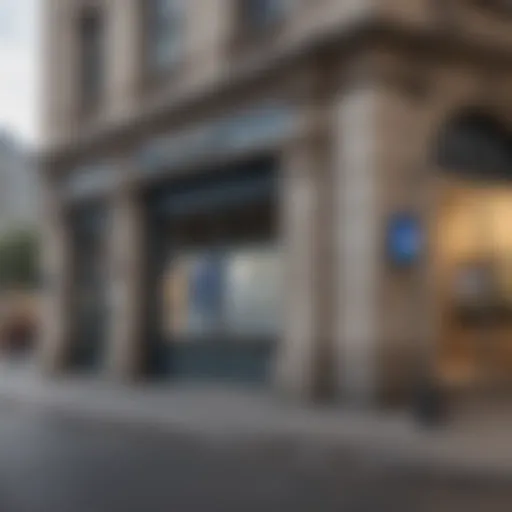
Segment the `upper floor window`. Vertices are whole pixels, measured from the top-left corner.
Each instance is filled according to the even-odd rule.
[[[143,0],[145,12],[146,26],[146,35],[145,54],[147,66],[149,72],[159,74],[171,70],[178,62],[182,55],[183,47],[183,9],[184,7],[183,0]]]
[[[283,19],[290,4],[290,0],[240,0],[239,7],[240,18],[244,29],[255,30],[265,29],[279,22]]]
[[[80,84],[82,100],[82,105],[84,109],[90,109],[98,104],[103,93],[105,76],[104,63],[105,56],[104,39],[104,31],[103,20],[99,11],[95,9],[91,9],[84,13],[79,22],[80,71]]]

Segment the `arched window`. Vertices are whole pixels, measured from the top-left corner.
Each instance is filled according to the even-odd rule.
[[[436,164],[448,172],[462,176],[485,179],[502,178],[512,179],[512,133],[507,130],[506,126],[488,114],[477,112],[466,112],[455,117],[441,130],[436,149]]]

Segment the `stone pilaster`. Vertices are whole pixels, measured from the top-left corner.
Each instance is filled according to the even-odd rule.
[[[336,328],[338,381],[339,393],[343,398],[360,405],[371,403],[376,395],[376,345],[379,334],[378,325],[377,296],[379,292],[379,260],[381,256],[378,243],[379,235],[379,214],[377,188],[377,176],[378,170],[375,151],[376,135],[375,124],[379,97],[371,86],[358,86],[343,92],[339,98],[334,117],[335,144],[336,150],[334,197],[335,208],[334,237],[336,248],[336,287],[334,299],[338,314]]]
[[[120,184],[111,199],[112,215],[112,233],[109,241],[110,261],[109,303],[110,309],[107,360],[108,374],[122,378],[135,378],[141,370],[142,358],[142,335],[144,306],[143,299],[144,244],[143,237],[143,216],[140,196],[130,184]]]
[[[416,262],[409,268],[396,268],[383,258],[381,267],[380,290],[378,297],[379,321],[378,372],[379,397],[386,402],[410,401],[420,379],[431,372],[435,345],[435,301],[433,291],[432,259],[429,246],[436,216],[436,186],[434,169],[430,168],[431,154],[435,150],[431,132],[427,129],[429,112],[427,78],[419,76],[417,80],[424,84],[424,95],[412,94],[395,79],[392,83],[382,82],[378,84],[378,96],[377,143],[376,154],[379,173],[379,199],[382,251],[384,255],[384,235],[388,224],[393,215],[404,212],[417,218],[422,240],[421,254]]]
[[[410,268],[395,268],[388,259],[386,252],[386,233],[393,214],[407,212],[418,217],[426,241],[429,233],[428,216],[434,205],[429,205],[429,192],[432,182],[426,174],[425,134],[421,127],[426,109],[422,108],[424,89],[411,88],[408,74],[377,55],[367,66],[369,73],[360,76],[340,94],[334,124],[337,137],[334,193],[336,209],[335,234],[337,250],[335,308],[339,312],[337,330],[339,388],[341,396],[358,405],[369,405],[396,397],[405,391],[411,391],[414,377],[421,369],[421,351],[428,342],[429,304],[427,276],[428,253]]]
[[[76,32],[76,3],[57,0],[47,0],[41,11],[41,21],[43,29],[42,37],[44,65],[42,67],[42,89],[43,97],[41,113],[42,128],[40,134],[42,145],[49,144],[67,135],[74,124],[79,111],[79,63]]]
[[[41,239],[42,246],[41,269],[44,290],[42,300],[40,337],[38,347],[38,355],[45,371],[51,373],[59,372],[65,368],[71,340],[71,311],[73,294],[72,271],[73,258],[71,233],[68,224],[65,210],[60,200],[55,183],[49,183],[49,179],[42,179],[41,191],[42,195],[41,208],[42,206]]]
[[[282,165],[280,206],[281,216],[281,238],[284,275],[284,319],[283,334],[277,358],[276,375],[279,388],[289,396],[304,399],[324,397],[330,393],[330,370],[329,363],[332,359],[332,340],[330,299],[331,269],[331,254],[329,244],[330,173],[328,143],[326,136],[318,133],[307,133],[305,137],[296,140],[285,148]]]
[[[113,116],[122,118],[127,115],[135,104],[142,80],[143,64],[143,33],[145,29],[141,14],[143,3],[138,0],[114,0],[107,3],[105,12],[108,18],[110,30],[107,32],[108,40],[106,58],[108,71],[108,105]]]

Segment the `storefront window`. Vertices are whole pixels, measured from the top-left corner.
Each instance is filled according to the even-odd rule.
[[[192,336],[201,336],[214,334],[220,330],[221,322],[222,287],[223,285],[224,263],[219,255],[212,252],[191,252],[174,257],[168,268],[165,278],[164,287],[165,300],[164,315],[165,330],[171,337],[183,339]]]
[[[278,251],[274,248],[249,248],[228,248],[221,250],[199,250],[186,252],[173,257],[167,268],[164,278],[164,298],[163,325],[166,336],[170,342],[187,342],[200,338],[250,339],[275,336],[278,330],[280,287],[280,279]]]
[[[278,253],[275,249],[246,249],[232,252],[227,255],[227,264],[225,306],[226,331],[233,336],[249,337],[256,336],[275,336],[278,330],[280,286],[280,277]]]

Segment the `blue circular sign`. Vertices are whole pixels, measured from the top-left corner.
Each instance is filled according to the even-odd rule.
[[[393,216],[390,221],[387,230],[387,250],[388,256],[392,263],[401,266],[407,266],[416,262],[421,255],[423,247],[423,235],[419,220],[415,215],[407,213],[401,213]]]

